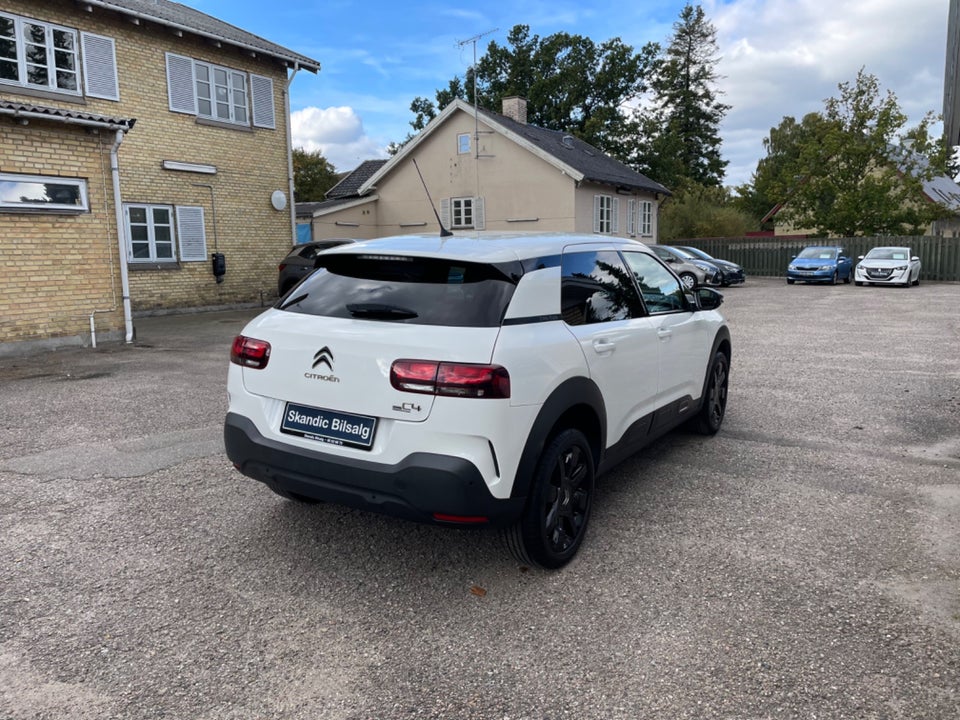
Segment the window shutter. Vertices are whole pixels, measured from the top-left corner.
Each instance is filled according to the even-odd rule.
[[[178,112],[197,115],[194,76],[194,68],[192,58],[166,53],[166,57],[168,92],[169,109],[174,112]]]
[[[177,231],[179,236],[181,261],[206,261],[206,252],[204,218],[204,212],[202,207],[185,207],[177,206]]]
[[[114,40],[108,37],[85,33],[81,33],[81,44],[83,55],[83,65],[85,89],[86,96],[111,100],[119,101],[119,92]]]
[[[253,124],[256,127],[275,129],[275,119],[273,85],[272,78],[250,74]]]
[[[636,207],[637,203],[635,199],[629,199],[627,205],[627,234],[630,236],[636,236]]]
[[[475,197],[473,200],[474,229],[479,230],[485,230],[485,202],[483,197]]]
[[[600,206],[601,198],[598,194],[594,196],[593,213],[593,233],[600,233]]]
[[[450,230],[451,218],[451,200],[448,198],[442,198],[440,201],[440,221],[443,227]]]
[[[612,197],[611,217],[611,234],[617,234],[620,232],[619,217],[619,206],[620,202],[618,197]]]

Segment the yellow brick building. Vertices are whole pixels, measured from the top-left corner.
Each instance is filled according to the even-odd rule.
[[[0,0],[0,315],[0,355],[65,344],[89,344],[95,339],[133,339],[135,316],[150,313],[254,303],[276,297],[276,265],[293,243],[292,172],[290,160],[289,84],[300,70],[318,72],[318,62],[168,0]],[[225,272],[215,274],[214,254],[222,255]]]

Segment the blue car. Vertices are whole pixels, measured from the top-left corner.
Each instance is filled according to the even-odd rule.
[[[816,282],[836,284],[840,279],[845,283],[850,283],[853,276],[853,266],[852,259],[844,254],[843,247],[833,246],[810,246],[805,248],[791,260],[786,273],[787,283],[792,284],[797,281],[808,282]]]

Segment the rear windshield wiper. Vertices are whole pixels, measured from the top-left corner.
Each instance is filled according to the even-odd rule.
[[[377,303],[365,303],[361,304],[348,304],[345,308],[355,317],[386,319],[408,319],[418,317],[418,313],[410,309],[389,305]]]
[[[285,309],[290,306],[296,304],[300,302],[308,297],[309,293],[302,293],[295,296],[284,302],[279,307],[280,310]]]

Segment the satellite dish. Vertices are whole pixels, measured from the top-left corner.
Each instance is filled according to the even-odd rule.
[[[275,190],[271,196],[271,203],[274,209],[278,211],[285,209],[287,202],[287,198],[284,192],[280,190]]]

